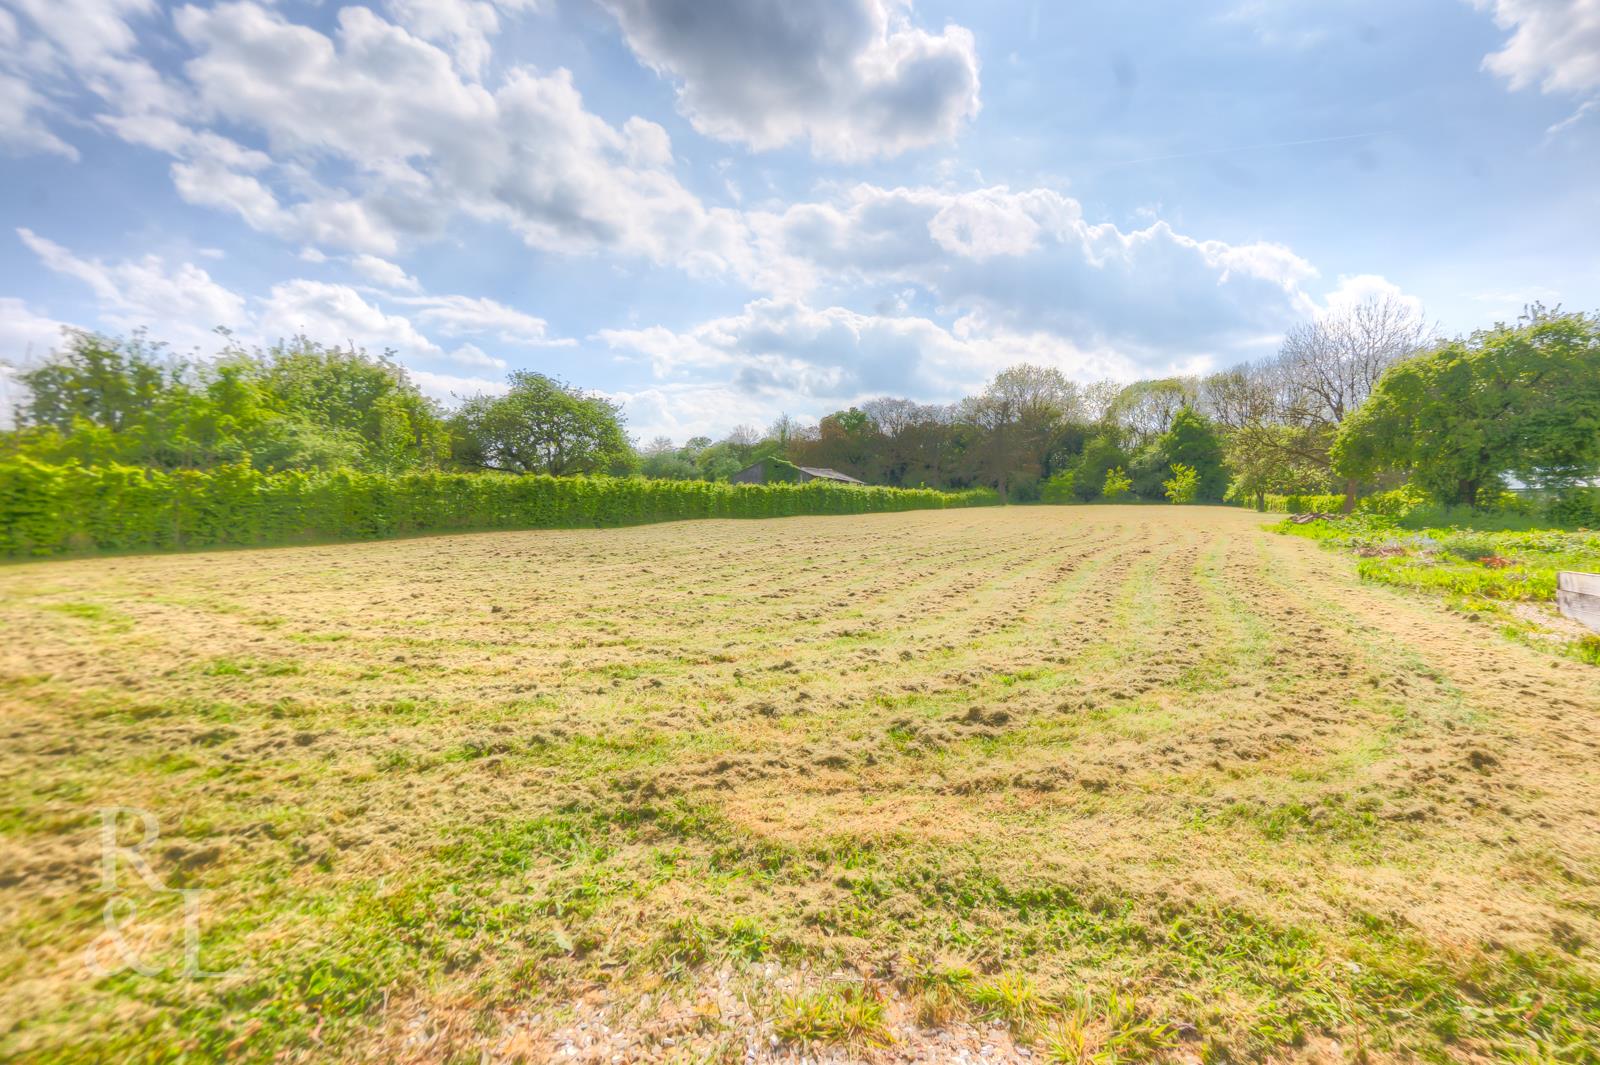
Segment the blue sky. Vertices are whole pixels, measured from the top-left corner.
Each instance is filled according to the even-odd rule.
[[[1346,301],[1388,292],[1416,302],[1450,334],[1513,317],[1531,299],[1592,310],[1600,272],[1600,0],[1169,3],[912,3],[882,0],[403,0],[162,4],[149,0],[0,0],[0,356],[22,365],[50,350],[65,324],[121,333],[141,327],[180,350],[214,351],[216,325],[251,343],[303,331],[320,340],[391,349],[440,399],[499,388],[507,369],[536,368],[620,398],[639,438],[719,433],[786,413],[810,419],[877,394],[951,401],[1015,361],[1054,364],[1080,380],[1203,371],[1270,354],[1285,328]]]

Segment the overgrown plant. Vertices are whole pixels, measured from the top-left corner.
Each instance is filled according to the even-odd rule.
[[[808,993],[788,996],[780,1000],[774,1029],[779,1039],[803,1045],[818,1044],[834,1044],[858,1047],[884,1047],[894,1041],[886,1023],[884,1001],[876,989],[860,984],[848,984]]]
[[[1102,497],[1109,501],[1115,501],[1128,492],[1132,486],[1132,481],[1120,466],[1107,470],[1102,488]]]
[[[1172,477],[1162,483],[1167,499],[1174,504],[1190,504],[1195,501],[1199,486],[1198,476],[1194,467],[1182,464],[1177,464],[1172,467]]]
[[[1076,470],[1062,470],[1054,474],[1041,485],[1040,492],[1041,501],[1048,504],[1064,504],[1076,501],[1074,493],[1077,477]]]

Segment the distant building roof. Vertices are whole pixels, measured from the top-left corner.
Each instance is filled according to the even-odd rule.
[[[820,468],[800,466],[798,468],[813,478],[833,480],[853,484],[865,484],[865,482],[829,468]]]
[[[803,481],[819,479],[851,484],[864,485],[866,482],[829,468],[798,466],[774,457],[768,457],[761,460],[731,475],[728,480],[733,483],[768,483],[768,464],[776,464],[786,469],[798,471],[798,480]],[[789,480],[787,476],[780,480]]]

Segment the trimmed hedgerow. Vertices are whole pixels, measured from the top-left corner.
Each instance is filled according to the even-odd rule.
[[[1278,494],[1268,494],[1263,497],[1263,510],[1267,512],[1286,513],[1327,512],[1339,512],[1344,502],[1344,496],[1334,494],[1307,494],[1282,495]]]
[[[25,458],[0,462],[0,556],[46,555],[90,550],[141,550],[384,538],[417,533],[495,529],[616,526],[694,518],[757,518],[796,515],[851,514],[995,504],[998,497],[988,489],[962,492],[854,486],[821,481],[756,485],[626,478],[424,472],[389,475],[345,470],[262,472],[242,464],[201,471],[163,471],[121,466],[46,465]]]

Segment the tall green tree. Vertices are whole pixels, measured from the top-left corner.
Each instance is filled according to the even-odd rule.
[[[520,370],[509,375],[510,389],[501,396],[479,396],[465,402],[450,421],[456,435],[456,459],[466,465],[515,473],[545,473],[555,475],[630,472],[638,461],[624,433],[621,407],[603,396],[578,389],[543,374]]]
[[[1136,381],[1122,388],[1106,410],[1105,417],[1119,426],[1135,448],[1152,442],[1169,430],[1179,411],[1191,406],[1197,397],[1198,383],[1190,378],[1172,377],[1168,378]]]
[[[1109,472],[1113,470],[1122,471],[1128,464],[1128,456],[1115,435],[1109,432],[1093,437],[1086,445],[1077,463],[1071,468],[1074,474],[1074,491],[1081,500],[1088,501],[1097,498],[1102,492]]]
[[[358,456],[352,464],[375,471],[391,472],[436,466],[449,457],[449,432],[435,404],[423,395],[389,351],[373,357],[360,348],[328,347],[300,335],[253,355],[238,353],[235,357],[254,364],[270,404],[281,416],[297,424],[295,448],[313,451],[319,448],[337,449],[340,441]]]
[[[1159,451],[1169,472],[1175,472],[1180,465],[1190,468],[1196,477],[1196,499],[1208,502],[1221,502],[1228,488],[1229,474],[1225,463],[1223,443],[1215,425],[1207,418],[1190,407],[1184,407],[1175,414],[1167,431],[1158,440]]]
[[[168,404],[171,393],[185,388],[184,364],[166,357],[163,347],[146,343],[141,333],[121,342],[82,330],[69,333],[66,345],[43,364],[18,375],[27,395],[17,411],[20,420],[28,425],[70,432],[76,423],[93,424],[118,433],[148,422]]]
[[[640,451],[641,462],[640,473],[647,478],[665,480],[693,480],[699,478],[700,472],[692,458],[676,447],[669,438],[658,437]]]
[[[1476,505],[1509,475],[1529,484],[1559,486],[1600,473],[1600,316],[1546,310],[1536,306],[1514,326],[1501,325],[1401,362],[1383,376],[1368,402],[1344,422],[1332,449],[1337,470],[1347,477],[1367,478],[1388,470],[1407,470],[1418,484],[1443,503]]]
[[[982,393],[961,403],[961,417],[981,432],[973,454],[980,480],[997,488],[1004,499],[1014,481],[1035,479],[1046,472],[1044,465],[1065,422],[1081,409],[1081,389],[1055,368],[1022,363],[999,372]]]
[[[878,462],[872,480],[891,485],[904,486],[968,487],[975,482],[976,474],[971,457],[978,431],[959,417],[955,408],[946,405],[924,404],[909,400],[884,397],[863,403],[862,408],[876,428],[878,443]]]

